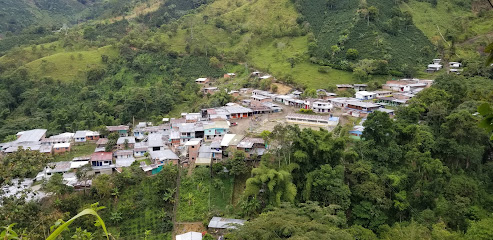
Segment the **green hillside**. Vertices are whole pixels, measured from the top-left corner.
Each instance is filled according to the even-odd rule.
[[[25,65],[29,72],[38,78],[45,77],[50,77],[56,80],[66,81],[78,79],[84,79],[87,71],[94,68],[104,67],[103,66],[102,56],[104,55],[110,58],[116,57],[117,53],[116,49],[115,49],[110,46],[94,50],[84,51],[66,52],[58,53],[38,59]]]
[[[357,60],[363,58],[387,61],[390,69],[403,72],[410,66],[414,67],[422,65],[434,57],[433,45],[418,28],[414,27],[410,14],[401,11],[395,0],[370,0],[328,1],[324,0],[316,1],[299,0],[295,3],[303,16],[302,20],[306,20],[313,30],[316,40],[313,44],[311,54],[322,64],[326,64],[343,69],[351,68],[346,61]],[[356,49],[359,55],[355,58],[346,55],[349,49]]]
[[[220,105],[229,99],[223,96],[213,97],[198,95],[192,80],[197,77],[221,77],[224,72],[236,71],[238,76],[233,83],[220,78],[221,86],[232,88],[262,86],[259,82],[249,81],[247,71],[255,69],[271,74],[280,81],[301,88],[332,88],[336,84],[381,81],[403,76],[432,78],[436,76],[423,74],[424,67],[434,56],[467,56],[463,62],[474,63],[466,67],[465,74],[480,73],[487,78],[489,73],[480,64],[479,49],[489,36],[487,19],[492,17],[491,11],[475,11],[477,5],[438,1],[435,9],[430,2],[381,0],[354,1],[290,0],[217,0],[213,1],[197,0],[141,1],[127,0],[118,5],[112,1],[100,4],[114,4],[108,9],[98,7],[98,2],[84,3],[98,20],[85,22],[62,33],[45,32],[42,37],[28,41],[20,47],[6,46],[6,54],[0,58],[0,89],[4,89],[3,111],[0,111],[0,137],[9,134],[22,127],[45,127],[54,132],[83,128],[94,128],[103,123],[126,123],[133,117],[157,119],[170,113],[179,113],[175,106],[185,107],[191,111],[207,106]],[[457,17],[471,25],[469,32],[454,33],[452,21]],[[447,22],[439,26],[448,43],[437,41],[437,34],[429,24]],[[75,102],[68,98],[54,83],[61,84],[73,93],[81,94]],[[25,96],[38,96],[45,93],[46,99],[36,101]],[[53,11],[60,11],[47,2],[41,8]],[[0,42],[0,50],[7,43],[14,38],[8,37]],[[79,104],[86,106],[86,112],[73,114],[74,110],[82,108]],[[469,33],[466,37],[457,38],[454,46],[449,39]],[[62,99],[63,105],[53,104]],[[426,10],[434,16],[429,19]],[[105,91],[117,93],[106,95]],[[51,122],[41,121],[49,118]],[[156,94],[164,89],[164,93]]]

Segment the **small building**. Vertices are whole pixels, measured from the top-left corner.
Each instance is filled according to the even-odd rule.
[[[135,158],[136,157],[144,157],[146,152],[148,152],[148,146],[143,142],[139,142],[134,145],[134,150],[133,150]]]
[[[449,67],[452,68],[458,68],[462,67],[462,63],[458,62],[449,62]]]
[[[133,155],[133,151],[131,150],[120,150],[115,152],[115,158],[116,158],[115,162],[116,167],[127,167],[131,166],[135,159]]]
[[[209,166],[212,162],[212,153],[211,149],[210,144],[202,144],[199,150],[197,159],[195,161],[195,165],[198,166],[202,165],[205,166]]]
[[[244,224],[246,221],[247,220],[236,219],[232,219],[217,217],[213,217],[210,221],[208,225],[208,228],[211,229],[235,229],[239,226],[244,225]]]
[[[202,90],[204,94],[213,94],[219,91],[220,90],[216,87],[205,87],[207,88],[203,88]]]
[[[353,110],[358,110],[367,113],[373,112],[373,111],[378,109],[382,106],[373,103],[357,101],[353,101],[353,102],[348,103],[347,108]]]
[[[464,70],[462,69],[450,69],[449,71],[452,73],[454,73],[458,75],[462,73],[461,72]]]
[[[374,91],[374,94],[375,92],[377,98],[386,97],[392,96],[392,92],[390,91]]]
[[[176,146],[180,145],[181,140],[180,133],[178,130],[173,129],[170,131],[169,140],[171,145]]]
[[[360,140],[365,128],[361,125],[356,125],[358,126],[354,126],[352,130],[349,131],[350,137],[354,139]]]
[[[111,152],[97,152],[99,153],[94,153],[91,155],[90,162],[92,167],[95,167],[108,166],[112,165],[113,153]]]
[[[235,150],[237,149],[237,145],[243,140],[245,136],[244,135],[236,134],[226,134],[221,141],[221,143],[220,144],[223,151],[223,155],[224,154],[226,153],[224,151],[229,149],[234,151]]]
[[[361,100],[369,100],[373,99],[377,97],[377,94],[373,92],[364,91],[360,91],[355,93],[355,98]]]
[[[66,173],[70,171],[71,162],[69,161],[64,161],[60,162],[56,162],[48,163],[43,172],[37,174],[36,180],[40,180],[37,178],[41,177],[45,179],[48,179],[53,175],[57,173],[62,174]],[[44,177],[43,175],[44,173]]]
[[[19,132],[16,134],[17,138],[16,142],[21,143],[27,143],[31,142],[31,143],[40,141],[46,137],[46,129],[34,129],[32,130],[31,130]]]
[[[252,88],[242,88],[239,90],[240,94],[251,94],[253,90]]]
[[[77,157],[73,158],[70,164],[70,169],[78,169],[85,165],[89,164],[91,157],[92,156],[83,156],[81,157]]]
[[[312,126],[325,127],[333,127],[337,126],[339,122],[339,118],[337,117],[333,117],[326,115],[323,116],[321,115],[297,114],[290,114],[286,116],[286,119],[288,123],[304,125]]]
[[[229,92],[228,93],[228,94],[234,97],[239,97],[240,93],[239,91],[233,90]]]
[[[224,121],[214,121],[216,122],[212,122],[203,125],[204,132],[204,136],[205,140],[211,140],[219,136],[223,136],[227,133],[229,129],[229,125],[228,122]]]
[[[150,134],[148,137],[147,142],[148,152],[156,151],[160,151],[165,149],[165,143],[163,139],[164,136],[161,134]]]
[[[223,78],[228,79],[229,78],[233,78],[237,75],[234,73],[227,73],[223,75]]]
[[[395,92],[408,92],[412,89],[411,88],[410,86],[406,84],[407,85],[399,84],[385,84],[381,87],[385,90],[389,90]]]
[[[100,133],[96,131],[86,131],[86,140],[89,141],[95,141],[99,140],[100,136]]]
[[[366,90],[368,86],[367,84],[354,84],[353,87],[356,92],[362,91],[366,91]]]
[[[304,93],[298,90],[296,90],[291,93],[294,97],[295,98],[300,98],[302,93]]]
[[[249,159],[256,160],[251,158],[253,157],[251,156],[255,156],[259,157],[263,155],[265,151],[266,147],[265,146],[265,141],[261,138],[244,138],[244,139],[240,141],[237,145],[237,150],[240,150],[245,152],[247,158]]]
[[[352,89],[353,87],[353,85],[349,84],[337,84],[336,86],[338,91],[345,91],[349,89]]]
[[[154,164],[164,164],[169,163],[178,164],[179,158],[174,152],[169,149],[164,149],[166,150],[156,151],[150,152],[150,157]]]
[[[49,138],[45,138],[41,140],[41,145],[43,146],[50,145],[50,146],[55,144],[62,143],[69,143],[71,142],[71,138],[67,137],[55,137],[53,136]]]
[[[209,83],[209,78],[199,78],[194,81],[198,84],[205,84]]]
[[[201,144],[201,139],[192,139],[185,144],[186,152],[187,150],[187,155],[188,163],[191,164],[195,162],[195,161],[198,157],[199,151]]]
[[[262,72],[256,71],[255,71],[251,73],[251,76],[254,77],[260,77],[261,73]]]
[[[248,117],[253,115],[253,110],[249,108],[247,108],[236,104],[234,105],[229,106],[221,107],[229,113],[228,118],[229,119],[247,118]]]
[[[53,146],[51,145],[42,145],[39,150],[41,152],[39,153],[52,154],[53,152]]]
[[[124,125],[120,125],[118,126],[108,126],[106,127],[109,132],[111,133],[115,132],[119,134],[120,137],[127,137],[128,135],[129,130],[129,126]]]
[[[108,143],[108,139],[106,138],[100,138],[96,143],[97,147],[96,145],[97,148],[102,148],[106,147],[107,143]]]
[[[183,234],[177,235],[176,236],[176,240],[202,240],[202,233],[198,232],[188,232]]]
[[[75,135],[74,136],[74,142],[77,143],[82,143],[87,141],[86,136],[86,132],[84,131],[76,131]]]
[[[251,98],[252,99],[251,104],[253,106],[257,106],[262,105],[262,103],[268,102],[272,102],[272,99],[268,97],[260,95],[252,95]]]
[[[386,113],[391,117],[395,116],[394,115],[394,111],[395,112],[393,109],[379,108],[374,111],[378,111]]]
[[[69,143],[58,143],[53,146],[53,151],[55,154],[60,153],[69,152],[71,149],[71,144]]]
[[[181,144],[185,143],[191,139],[196,138],[195,134],[196,132],[196,124],[194,123],[181,123],[177,125],[180,136],[180,144]]]
[[[133,149],[135,145],[136,141],[135,137],[131,136],[132,137],[122,137],[118,138],[117,143],[117,149],[121,150],[128,149]]]
[[[327,113],[331,112],[332,108],[334,107],[333,104],[327,101],[319,100],[315,100],[317,101],[314,101],[311,107],[311,108],[314,112],[321,113]]]
[[[82,143],[88,141],[97,141],[100,137],[100,136],[99,132],[86,130],[82,130],[84,131],[76,131],[75,135],[74,136],[74,142],[77,143]]]
[[[427,69],[426,71],[430,73],[438,71],[442,69],[443,67],[443,65],[436,63],[432,63],[434,64],[429,64]]]

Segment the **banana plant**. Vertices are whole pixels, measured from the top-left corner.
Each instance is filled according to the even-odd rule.
[[[109,239],[109,235],[108,233],[104,222],[98,214],[97,211],[105,208],[103,207],[98,207],[98,203],[96,203],[91,205],[91,208],[89,208],[85,209],[75,216],[66,222],[65,222],[56,228],[50,235],[46,240],[54,240],[65,230],[67,230],[70,225],[77,219],[83,216],[88,215],[92,215],[96,217],[97,218],[96,222],[96,226],[101,226],[105,234],[107,239]]]

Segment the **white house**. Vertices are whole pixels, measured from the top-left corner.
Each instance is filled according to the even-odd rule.
[[[74,140],[76,143],[81,142],[86,142],[86,131],[76,131],[75,135],[74,136]]]
[[[183,234],[177,235],[176,236],[176,240],[202,240],[202,233],[198,232],[188,232]]]
[[[462,67],[462,64],[459,62],[449,62],[449,67],[452,68],[458,68]]]
[[[360,91],[355,93],[355,98],[361,100],[368,100],[376,98],[377,94],[373,92],[364,91]]]
[[[326,113],[330,112],[333,107],[334,107],[333,104],[327,101],[317,100],[318,101],[314,101],[312,105],[312,110],[315,112],[322,113]]]
[[[432,72],[441,70],[443,67],[443,65],[436,63],[432,63],[434,64],[429,64],[428,67],[427,72]]]

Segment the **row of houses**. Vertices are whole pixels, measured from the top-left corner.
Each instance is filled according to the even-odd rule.
[[[442,69],[443,67],[442,63],[442,59],[433,59],[431,64],[428,65],[426,71],[428,73],[433,73],[438,71]],[[460,67],[462,67],[462,63],[458,62],[449,62],[448,64],[449,68],[449,72],[459,74],[464,70]]]
[[[321,125],[329,127],[339,122],[331,114],[334,108],[338,108],[351,115],[359,117],[359,116],[363,117],[374,111],[388,111],[390,115],[393,115],[393,111],[389,110],[385,110],[383,105],[363,101],[364,99],[341,97],[335,97],[338,95],[332,95],[324,99],[317,99],[309,98],[304,100],[296,98],[292,95],[277,95],[266,91],[254,90],[251,97],[255,101],[259,103],[277,102],[284,105],[305,109],[310,109],[317,113],[324,113],[329,115],[328,117],[324,117],[324,120],[310,119],[309,115],[301,115],[297,117],[291,117],[287,118],[288,122],[309,125],[314,125],[313,123],[317,122],[317,125]]]

